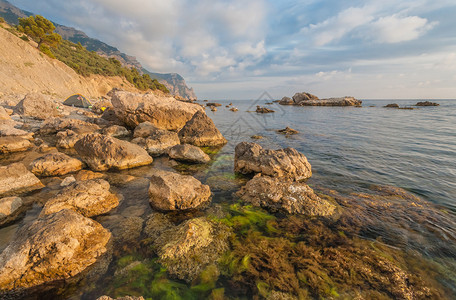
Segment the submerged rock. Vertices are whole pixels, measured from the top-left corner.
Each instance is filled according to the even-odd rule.
[[[25,96],[25,98],[20,101],[16,106],[16,111],[20,114],[38,119],[44,120],[50,118],[58,116],[57,104],[48,97],[42,94],[32,93]]]
[[[256,113],[272,113],[276,111],[269,109],[267,109],[269,108],[257,106],[256,109]]]
[[[181,143],[186,143],[191,144],[197,146],[216,146],[223,145],[227,143],[227,141],[216,127],[212,120],[202,111],[199,111],[193,115],[193,116],[185,125],[179,132],[179,136]]]
[[[0,294],[15,289],[28,288],[60,280],[66,280],[79,274],[94,264],[101,256],[107,252],[107,245],[112,235],[98,223],[71,210],[63,210],[56,213],[40,217],[30,225],[22,227],[16,234],[15,238],[0,255]]]
[[[170,96],[158,96],[152,93],[142,94],[133,93],[122,91],[117,91],[113,93],[111,102],[116,115],[129,127],[134,127],[143,122],[148,121],[159,128],[169,130],[176,130],[182,128],[189,119],[198,111],[203,111],[199,105],[179,101]]]
[[[264,137],[260,135],[253,135],[249,138],[253,139],[257,139],[255,140],[261,139],[265,138]]]
[[[21,163],[14,163],[7,166],[0,166],[0,196],[16,195],[17,194],[29,192],[34,190],[43,188],[44,186],[38,178],[32,173]]]
[[[109,183],[102,179],[95,179],[91,180],[78,182],[65,188],[55,197],[50,199],[45,205],[40,215],[45,215],[55,213],[62,210],[67,209],[73,210],[87,217],[91,217],[107,213],[108,212],[119,205],[119,200],[117,196],[109,191],[110,187]]]
[[[162,230],[153,230],[151,236],[155,250],[159,258],[159,262],[165,266],[170,275],[182,280],[189,282],[193,281],[208,265],[215,263],[228,248],[228,238],[230,234],[229,230],[223,225],[213,223],[202,217],[188,220],[177,226],[171,225],[168,220],[168,226],[159,228]],[[156,213],[151,216],[146,224],[146,233],[152,224],[163,224],[163,217]]]
[[[289,127],[287,127],[284,129],[277,130],[278,133],[280,133],[288,135],[298,134],[300,132],[297,130],[293,129]]]
[[[26,139],[21,137],[13,136],[0,136],[0,154],[11,153],[16,152],[20,152],[28,150],[32,145],[29,140]]]
[[[129,142],[120,140],[112,137],[104,136],[94,133],[96,134],[88,134],[77,142],[74,147],[83,160],[95,171],[105,171],[109,169],[116,169],[118,170],[130,168],[151,164],[153,160],[152,158],[144,149],[137,145]]]
[[[181,145],[177,145],[172,147],[168,150],[168,154],[170,158],[180,161],[188,162],[193,163],[206,163],[210,161],[210,157],[199,148],[195,146],[187,144],[183,144]]]
[[[75,158],[69,156],[63,153],[50,153],[39,158],[33,161],[30,165],[31,170],[35,175],[42,176],[59,176],[78,171],[82,169],[83,163],[79,160]]]
[[[335,206],[327,201],[320,198],[314,192],[307,184],[293,181],[257,175],[246,184],[236,195],[245,201],[251,203],[255,206],[262,207],[274,211],[285,211],[292,214],[302,214],[312,216],[327,216],[332,214],[335,210]]]
[[[188,175],[181,175],[177,173],[166,171],[158,170],[151,176],[149,188],[149,199],[150,203],[153,208],[161,211],[184,210],[192,209],[210,201],[211,193],[209,186],[203,185],[200,181],[193,177]]]
[[[235,153],[234,168],[235,172],[246,174],[253,173],[260,173],[275,177],[287,177],[299,181],[312,177],[311,166],[307,159],[303,154],[292,148],[288,148],[277,150],[264,149],[258,144],[251,142],[242,142],[237,145],[235,149]]]

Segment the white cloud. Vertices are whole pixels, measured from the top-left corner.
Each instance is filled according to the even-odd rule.
[[[372,23],[370,30],[371,30],[370,35],[376,42],[383,43],[397,43],[416,39],[437,25],[437,21],[429,23],[427,19],[416,16],[401,17],[397,15],[390,15],[392,16],[383,17]]]

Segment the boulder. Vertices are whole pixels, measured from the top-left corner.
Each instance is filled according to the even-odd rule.
[[[274,110],[266,108],[267,107],[263,107],[257,106],[256,108],[256,112],[259,113],[271,113],[275,112]]]
[[[0,226],[3,226],[5,224],[15,220],[19,214],[22,210],[21,208],[23,207],[23,202],[21,198],[13,196],[14,197],[9,197],[1,198],[0,201]]]
[[[50,153],[39,158],[35,160],[30,164],[30,168],[33,173],[38,176],[59,176],[78,171],[83,168],[83,163],[79,160],[75,158],[69,156],[63,153]]]
[[[143,122],[148,121],[159,128],[169,130],[176,130],[182,128],[188,120],[190,120],[195,113],[203,110],[199,105],[183,102],[168,96],[159,96],[153,93],[141,94],[122,91],[115,91],[111,100],[116,116],[122,120],[128,127],[134,127]]]
[[[77,133],[73,131],[68,129],[68,130],[61,131],[56,134],[57,140],[56,145],[57,147],[66,149],[73,148],[77,141],[78,141],[86,135],[88,134],[77,134]]]
[[[160,129],[155,126],[149,122],[143,122],[136,127],[134,133],[134,138],[131,142],[139,145],[145,149],[151,155],[156,156],[164,154],[171,147],[180,144],[179,138],[176,132]]]
[[[6,196],[29,192],[34,190],[43,188],[44,186],[38,178],[32,173],[21,163],[14,163],[7,166],[0,166],[0,196]]]
[[[18,137],[29,140],[33,139],[34,133],[19,129],[15,128],[13,123],[0,123],[0,137],[5,136],[11,136]]]
[[[252,142],[241,142],[235,148],[235,155],[234,168],[235,172],[246,174],[253,173],[258,173],[275,177],[287,177],[298,181],[310,178],[312,174],[311,170],[311,166],[304,155],[293,148],[288,148],[276,150],[263,149],[260,145]]]
[[[100,126],[78,119],[54,118],[47,120],[41,125],[40,130],[40,134],[52,134],[58,132],[58,131],[71,130],[78,134],[91,133],[100,130]]]
[[[168,154],[170,158],[180,161],[188,162],[193,163],[206,163],[210,161],[210,157],[199,148],[195,146],[187,144],[183,144],[181,145],[177,145],[172,147],[168,150]]]
[[[71,184],[72,184],[77,181],[76,180],[74,176],[69,176],[65,178],[60,184],[61,187],[65,187],[70,185]]]
[[[186,143],[191,144],[197,146],[218,146],[223,145],[227,143],[227,141],[216,127],[212,120],[203,112],[199,111],[191,118],[179,132],[179,136],[181,143]]]
[[[124,137],[130,135],[130,133],[125,127],[117,125],[111,125],[111,126],[104,128],[101,132],[106,135],[116,137]]]
[[[422,101],[424,102],[418,102],[414,105],[417,106],[439,106],[439,104],[434,102],[426,101]]]
[[[126,141],[119,140],[115,138],[94,133],[84,136],[83,138],[76,142],[74,148],[91,169],[95,171],[105,171],[111,169],[116,169],[118,170],[130,168],[151,164],[153,160],[151,156],[144,149],[137,145]]]
[[[399,105],[395,103],[391,103],[393,104],[388,104],[383,107],[390,108],[399,108]]]
[[[162,211],[185,210],[197,208],[197,207],[210,201],[211,193],[209,186],[203,185],[200,181],[193,177],[188,175],[181,175],[177,173],[167,171],[157,170],[152,174],[149,187],[149,202],[153,208]]]
[[[274,212],[279,211],[284,211],[293,214],[302,214],[310,216],[327,216],[332,214],[335,210],[335,206],[327,201],[320,198],[314,192],[307,184],[284,179],[275,178],[268,176],[262,176],[259,173],[235,194],[244,201],[251,203],[255,206],[264,208]]]
[[[73,210],[87,217],[91,217],[107,213],[108,212],[119,205],[119,200],[117,196],[109,191],[110,187],[109,183],[102,179],[94,179],[75,183],[63,189],[59,194],[47,201],[40,215],[45,215],[55,213],[62,210],[67,209]]]
[[[55,117],[59,115],[57,108],[57,104],[48,96],[41,94],[36,93],[32,93],[27,95],[17,104],[15,108],[18,113],[22,115],[32,117],[43,120],[50,118]]]
[[[106,247],[112,235],[98,223],[71,210],[63,210],[56,213],[41,217],[28,226],[24,226],[16,233],[15,237],[5,250],[0,255],[0,291],[7,291],[33,287],[60,280],[66,280],[79,274],[90,267],[107,251]]]
[[[238,108],[234,107],[230,108],[230,111],[235,112],[239,111],[238,110]]]
[[[318,100],[320,99],[316,96],[309,93],[303,92],[301,93],[296,93],[292,98],[292,99],[294,103],[299,105],[301,102],[311,100]]]
[[[294,105],[295,103],[291,98],[287,97],[283,97],[280,101],[277,102],[281,105]]]
[[[165,220],[166,216],[154,212],[147,221],[145,230],[146,234],[150,232],[150,237],[161,264],[165,266],[170,275],[179,279],[191,282],[208,266],[216,263],[223,253],[228,250],[228,238],[231,232],[223,225],[213,223],[202,217],[188,220],[176,226]],[[163,222],[168,226],[160,226]]]
[[[297,105],[304,106],[354,106],[358,107],[362,105],[362,101],[358,100],[353,97],[342,97],[338,98],[329,98],[327,99],[309,100],[298,102]]]
[[[263,139],[264,137],[260,135],[253,135],[249,138],[258,140],[260,139]]]
[[[277,130],[277,132],[282,134],[289,135],[297,134],[300,132],[297,130],[293,129],[289,127],[287,127],[284,129]]]
[[[223,105],[222,104],[213,102],[210,102],[206,103],[206,106],[212,107],[211,106],[215,107],[219,107]]]
[[[139,137],[147,138],[148,137],[156,134],[156,133],[161,130],[155,126],[150,122],[146,121],[139,124],[134,130],[133,136],[134,138]]]
[[[25,151],[29,149],[32,145],[29,140],[26,139],[21,137],[13,136],[0,136],[0,154]]]

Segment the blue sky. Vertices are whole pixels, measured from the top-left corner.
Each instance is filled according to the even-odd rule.
[[[177,72],[184,76],[188,84],[195,88],[198,98],[227,99],[254,99],[266,91],[275,98],[292,95],[297,92],[307,91],[320,97],[354,96],[361,99],[399,98],[456,98],[456,1],[440,0],[365,0],[281,1],[253,0],[249,1],[179,0],[75,0],[71,1],[49,0],[9,0],[12,4],[41,15],[61,24],[78,28],[136,58],[148,69],[155,72]]]

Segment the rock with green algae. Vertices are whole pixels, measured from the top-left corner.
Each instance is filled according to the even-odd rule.
[[[334,213],[336,206],[332,204],[328,201],[319,197],[307,184],[284,179],[280,179],[268,176],[262,176],[259,173],[235,194],[244,201],[251,203],[255,206],[263,207],[274,212],[279,211],[284,211],[293,214],[302,214],[310,216],[328,216]]]
[[[147,221],[144,232],[148,237],[159,258],[159,262],[166,268],[170,275],[179,279],[191,282],[200,275],[203,270],[210,265],[215,263],[228,248],[228,238],[231,234],[229,230],[225,225],[212,222],[203,217],[188,220],[178,225],[173,225],[164,215],[157,213],[153,213]]]

